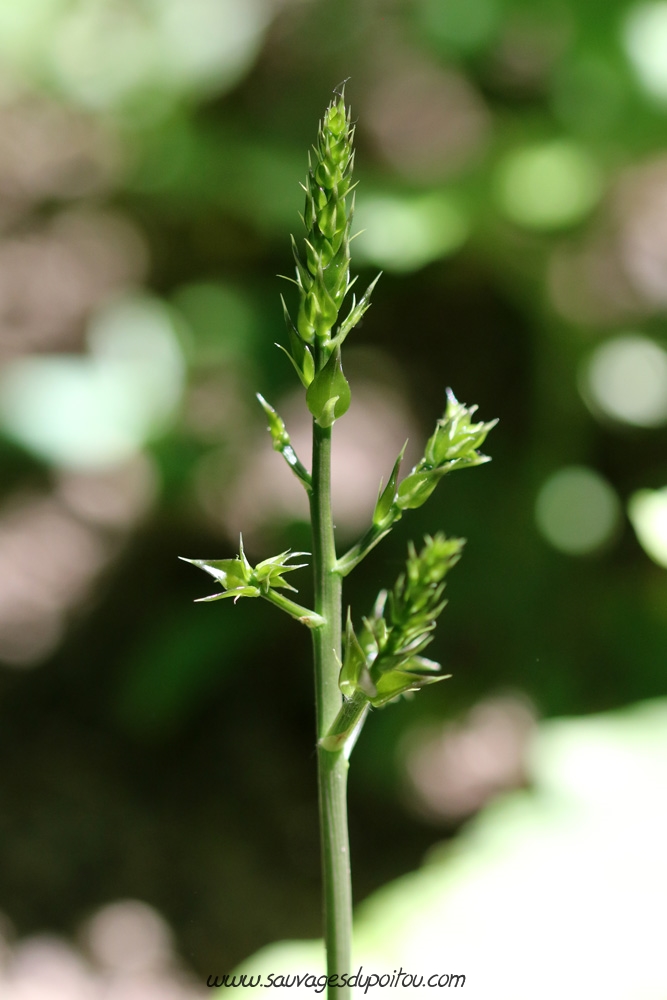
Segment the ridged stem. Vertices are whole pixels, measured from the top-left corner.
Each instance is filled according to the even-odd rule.
[[[313,530],[313,552],[315,611],[325,619],[324,624],[312,630],[314,655],[318,746],[318,778],[324,910],[324,930],[328,975],[351,973],[352,899],[346,795],[348,762],[342,750],[333,753],[318,745],[335,720],[342,705],[342,696],[339,687],[341,644],[342,576],[335,570],[336,558],[331,502],[331,428],[323,428],[313,422],[313,445],[311,518]],[[327,994],[330,1000],[350,1000],[350,988],[329,985]]]

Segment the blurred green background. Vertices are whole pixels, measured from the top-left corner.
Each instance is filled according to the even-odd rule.
[[[176,558],[233,555],[242,529],[251,561],[288,547],[310,548],[300,489],[270,447],[256,390],[279,408],[306,459],[309,428],[290,365],[273,344],[285,338],[279,292],[291,301],[289,232],[298,236],[307,151],[333,87],[342,80],[356,120],[358,191],[353,266],[362,287],[383,269],[372,308],[348,342],[346,368],[354,394],[350,414],[337,425],[335,512],[342,546],[360,534],[405,437],[413,462],[444,406],[446,386],[498,425],[486,443],[493,464],[447,479],[425,507],[410,514],[349,580],[345,595],[358,619],[397,574],[408,540],[439,529],[469,538],[431,654],[454,678],[372,716],[355,751],[350,786],[351,839],[357,900],[408,870],[495,794],[526,783],[523,750],[537,718],[601,712],[665,694],[667,631],[667,4],[565,0],[4,0],[0,8],[0,904],[18,937],[48,930],[70,936],[98,908],[123,897],[143,900],[172,926],[180,954],[199,977],[227,969],[272,940],[319,935],[319,872],[309,635],[263,602],[194,605],[209,584]],[[296,583],[307,601],[307,572]]]

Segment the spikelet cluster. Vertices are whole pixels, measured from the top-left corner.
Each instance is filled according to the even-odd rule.
[[[452,391],[447,389],[448,400],[445,414],[437,423],[435,431],[427,443],[424,455],[410,473],[399,485],[394,504],[396,511],[420,507],[434,491],[439,481],[449,472],[462,468],[468,468],[483,464],[490,460],[487,456],[478,451],[490,430],[496,425],[497,420],[473,423],[472,418],[478,406],[468,407],[458,402]]]
[[[303,219],[306,229],[305,262],[294,243],[294,251],[300,295],[297,325],[299,335],[306,344],[313,344],[316,337],[327,341],[349,286],[350,248],[350,227],[353,209],[349,195],[351,191],[354,156],[352,143],[354,130],[342,98],[329,105],[319,126],[317,142],[313,148],[315,157],[309,156],[309,172],[304,190],[306,195]]]
[[[440,532],[433,537],[426,536],[424,546],[420,552],[410,543],[405,573],[400,576],[391,592],[381,591],[371,615],[363,620],[363,627],[357,638],[348,615],[345,642],[345,657],[341,672],[341,688],[348,699],[354,697],[356,691],[362,692],[371,703],[378,707],[404,693],[445,678],[439,664],[420,655],[431,641],[438,617],[446,605],[443,595],[446,575],[459,559],[464,543],[461,539],[447,538]]]
[[[319,126],[317,140],[309,159],[309,169],[306,184],[302,186],[306,195],[303,219],[306,232],[302,251],[292,237],[299,301],[295,322],[283,302],[290,343],[289,357],[307,391],[307,405],[321,426],[329,426],[348,409],[351,392],[343,374],[340,357],[340,346],[369,306],[373,283],[359,302],[354,299],[345,319],[335,329],[343,302],[353,283],[350,279],[350,233],[354,207],[352,172],[354,160],[353,142],[354,130],[342,93],[331,101]]]
[[[296,591],[284,578],[285,574],[304,567],[306,564],[288,564],[289,559],[310,554],[305,552],[292,552],[288,550],[265,560],[252,567],[245,554],[242,537],[241,536],[239,556],[231,559],[208,560],[179,558],[202,569],[216,580],[223,591],[197,600],[201,602],[209,602],[231,597],[236,602],[241,597],[255,597],[266,596],[272,589],[279,588]]]

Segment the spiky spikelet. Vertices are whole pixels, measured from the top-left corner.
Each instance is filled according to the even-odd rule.
[[[354,698],[357,691],[378,708],[401,694],[444,679],[440,665],[421,655],[431,641],[436,622],[446,603],[443,597],[445,575],[459,560],[464,542],[456,538],[447,538],[441,532],[432,537],[426,535],[424,547],[418,552],[410,542],[405,574],[400,576],[391,592],[381,591],[371,615],[363,619],[363,628],[356,637],[349,615],[346,628],[345,657],[340,676],[340,687],[347,698]]]
[[[353,211],[352,182],[354,128],[351,124],[350,113],[341,97],[330,104],[319,126],[317,142],[313,148],[314,156],[309,155],[309,172],[304,190],[306,195],[303,219],[306,230],[304,261],[294,242],[294,251],[300,294],[297,329],[304,342],[312,344],[316,337],[327,342],[349,285],[350,249],[350,228]]]
[[[353,140],[355,130],[341,91],[330,103],[319,126],[317,140],[309,159],[309,170],[304,190],[306,198],[303,219],[306,232],[302,251],[292,237],[299,300],[296,322],[292,320],[287,307],[283,304],[290,343],[288,354],[307,392],[307,405],[321,426],[329,426],[348,409],[350,399],[349,387],[343,374],[340,359],[340,347],[348,333],[359,321],[369,306],[374,281],[359,302],[354,299],[346,317],[334,331],[346,295],[354,283],[350,278],[350,242],[354,203],[352,172],[354,160]]]

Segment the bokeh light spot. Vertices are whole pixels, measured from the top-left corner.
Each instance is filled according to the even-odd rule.
[[[166,3],[162,0],[155,8],[160,12],[161,28],[168,72],[167,77],[174,78],[186,86],[194,84],[201,88],[231,85],[249,69],[261,45],[263,31],[269,19],[270,5],[264,0],[172,0]]]
[[[145,297],[134,297],[111,303],[94,318],[89,337],[90,355],[45,355],[21,358],[7,366],[0,379],[0,425],[15,440],[39,456],[54,464],[75,468],[102,468],[126,460],[136,453],[153,437],[166,429],[180,399],[184,374],[184,365],[170,312],[161,302]]]
[[[153,908],[137,900],[123,900],[108,905],[94,915],[89,922],[86,935],[88,946],[94,957],[101,966],[130,973],[141,972],[169,964],[172,943],[170,930],[162,918]]]
[[[631,63],[642,85],[649,94],[661,100],[667,100],[667,1],[659,0],[659,2],[638,4],[631,9],[626,19],[623,29],[623,42]]]
[[[602,192],[602,178],[596,163],[582,148],[571,142],[557,140],[542,144],[523,147],[509,153],[499,167],[496,179],[496,192],[499,205],[504,214],[515,223],[528,228],[548,230],[577,223],[594,207]]]
[[[458,249],[468,236],[468,226],[466,218],[449,197],[442,192],[414,197],[378,195],[359,200],[354,220],[363,230],[354,243],[356,258],[359,262],[367,262],[394,272],[414,271],[439,258]]]
[[[456,174],[478,159],[490,137],[490,115],[481,95],[468,77],[452,66],[445,67],[409,47],[398,46],[393,49],[382,73],[367,97],[364,119],[383,157],[399,175],[410,184],[421,186],[440,183]]]
[[[0,54],[18,75],[41,82],[46,76],[75,104],[100,112],[132,108],[141,115],[168,108],[172,99],[184,93],[205,93],[230,87],[248,70],[258,52],[272,10],[267,0],[156,0],[140,4],[101,0],[70,4],[54,0],[24,0],[20,3],[0,3]]]
[[[651,559],[661,566],[667,568],[667,486],[661,490],[639,490],[631,496],[628,505],[628,515],[641,546]]]
[[[591,409],[613,419],[641,427],[653,427],[667,423],[667,352],[653,341],[640,335],[633,334],[615,338],[598,347],[584,366],[580,379],[580,389],[585,400]]]
[[[570,555],[583,555],[596,551],[609,542],[617,530],[620,519],[620,503],[611,486],[595,471],[586,467],[572,466],[561,469],[548,478],[540,490],[536,502],[535,515],[538,528],[545,539],[556,549]]]
[[[522,785],[525,780],[524,756],[528,740],[534,735],[535,715],[531,705],[521,696],[510,694],[484,700],[476,704],[465,717],[455,722],[425,727],[422,722],[408,731],[398,751],[405,777],[408,802],[418,814],[434,821],[449,821],[470,816],[497,794]]]
[[[110,550],[103,536],[93,527],[78,520],[54,497],[17,493],[0,508],[0,662],[16,667],[33,666],[53,652],[63,635],[69,612],[87,598],[95,578],[108,562]]]

